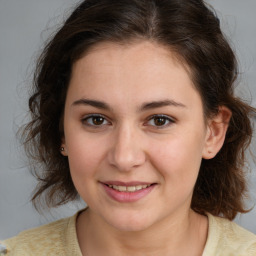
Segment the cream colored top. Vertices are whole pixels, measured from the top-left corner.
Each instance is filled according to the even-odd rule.
[[[2,255],[11,256],[33,256],[37,255],[44,256],[54,256],[58,255],[65,256],[82,256],[79,246],[76,233],[76,220],[78,213],[72,217],[63,219],[37,228],[22,232],[17,236],[2,242],[2,251],[4,251],[4,247],[6,247],[6,252],[3,252]],[[209,224],[209,228],[207,242],[202,256],[256,256],[256,235],[253,234],[234,223],[222,218],[211,216],[213,215],[208,214]]]

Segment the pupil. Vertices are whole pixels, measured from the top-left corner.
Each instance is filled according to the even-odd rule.
[[[100,117],[94,117],[93,119],[93,123],[96,125],[100,125],[104,122],[104,118]]]
[[[165,124],[166,120],[164,117],[156,117],[154,121],[156,126],[161,126]]]

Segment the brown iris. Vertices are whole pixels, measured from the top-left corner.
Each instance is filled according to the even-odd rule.
[[[104,118],[99,116],[94,116],[96,117],[92,117],[92,123],[95,125],[102,125],[103,124],[105,119]]]
[[[162,126],[166,124],[166,118],[164,117],[154,117],[154,124],[157,126]]]

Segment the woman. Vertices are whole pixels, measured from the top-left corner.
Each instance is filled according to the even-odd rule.
[[[201,0],[86,0],[79,5],[48,44],[39,60],[35,75],[34,92],[29,101],[32,120],[26,127],[24,134],[27,152],[45,168],[38,173],[39,187],[33,198],[34,203],[44,195],[44,199],[49,207],[61,205],[80,196],[89,206],[74,216],[22,233],[15,237],[3,242],[7,255],[164,255],[204,255],[256,255],[256,236],[231,222],[237,214],[246,212],[243,200],[246,193],[244,166],[244,154],[252,136],[252,128],[249,118],[256,111],[234,96],[233,89],[237,74],[236,60],[233,52],[220,30],[218,17]]]

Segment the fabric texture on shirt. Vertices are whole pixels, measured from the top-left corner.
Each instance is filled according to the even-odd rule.
[[[76,221],[79,211],[76,215],[36,228],[22,232],[17,236],[2,242],[2,245],[6,247],[7,251],[4,255],[9,256],[33,256],[37,255],[41,256],[54,256],[58,255],[65,256],[82,256],[82,254],[78,242],[76,231]],[[204,251],[202,256],[256,256],[256,235],[244,229],[238,225],[226,219],[207,214],[209,222],[208,236]]]

